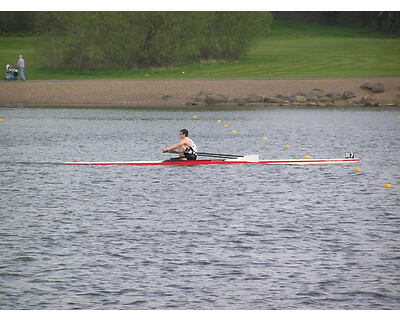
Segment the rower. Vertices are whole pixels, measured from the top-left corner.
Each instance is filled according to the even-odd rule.
[[[168,152],[175,149],[178,149],[179,153],[179,159],[181,159],[185,158],[188,160],[196,160],[197,158],[197,147],[193,141],[189,138],[188,137],[188,130],[186,129],[182,129],[179,133],[181,140],[180,142],[167,148],[163,148],[163,152]]]

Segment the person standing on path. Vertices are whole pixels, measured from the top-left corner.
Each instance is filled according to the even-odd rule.
[[[25,66],[25,62],[22,55],[19,55],[19,59],[17,63],[18,73],[18,79],[21,80],[25,81],[26,79],[24,73]]]

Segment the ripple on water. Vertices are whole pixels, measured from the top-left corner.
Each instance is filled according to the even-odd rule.
[[[0,161],[1,182],[0,271],[0,309],[399,309],[398,290],[400,277],[398,188],[399,122],[393,122],[393,111],[382,109],[293,109],[215,110],[202,112],[201,120],[192,125],[190,110],[163,110],[7,109],[0,111],[10,121],[0,129],[4,149]],[[363,171],[355,174],[353,165],[296,167],[274,166],[209,166],[154,168],[121,166],[99,167],[71,167],[54,164],[65,160],[123,160],[162,159],[161,148],[177,140],[176,131],[189,126],[193,138],[204,151],[213,151],[259,153],[262,158],[303,158],[305,153],[317,157],[340,157],[349,150],[364,159],[359,165]],[[240,135],[228,135],[214,122],[217,118],[233,125]],[[387,183],[394,185],[392,189],[382,188]],[[256,137],[269,136],[268,142]],[[282,149],[288,143],[292,148]]]

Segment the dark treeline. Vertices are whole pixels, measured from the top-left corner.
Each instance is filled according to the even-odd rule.
[[[359,11],[355,12],[347,11],[326,11],[300,12],[291,11],[287,12],[273,12],[274,17],[283,20],[290,20],[302,22],[314,23],[341,26],[349,26],[366,27],[376,31],[391,32],[400,32],[400,12],[386,11]],[[40,12],[21,12],[23,11],[10,12],[0,11],[0,34],[15,33],[32,33],[41,29],[40,23],[42,19],[36,19],[44,13]]]
[[[355,12],[347,11],[343,12],[339,11],[326,11],[320,12],[314,11],[316,12],[275,12],[274,17],[281,20],[320,24],[336,26],[361,27],[376,31],[400,34],[400,12],[381,11],[377,12],[367,11]]]
[[[268,29],[272,22],[272,14],[267,12],[43,12],[36,14],[36,30],[42,37],[41,47],[48,67],[56,69],[83,70],[105,70],[126,68],[128,69],[163,68],[177,65],[185,62],[206,61],[236,60],[245,55],[254,39]]]
[[[12,12],[0,11],[0,34],[19,33],[30,33],[34,32],[35,26],[35,21],[37,13],[35,12]]]

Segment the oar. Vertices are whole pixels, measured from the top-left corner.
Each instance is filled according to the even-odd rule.
[[[224,154],[213,153],[201,152],[197,152],[199,153],[195,153],[199,156],[203,156],[212,157],[221,158],[234,159],[239,158],[244,156],[240,155]],[[180,152],[173,150],[167,152],[171,153],[180,153]]]
[[[221,154],[205,153],[197,153],[198,156],[211,157],[218,158],[235,159],[242,157],[244,156],[238,155]]]

